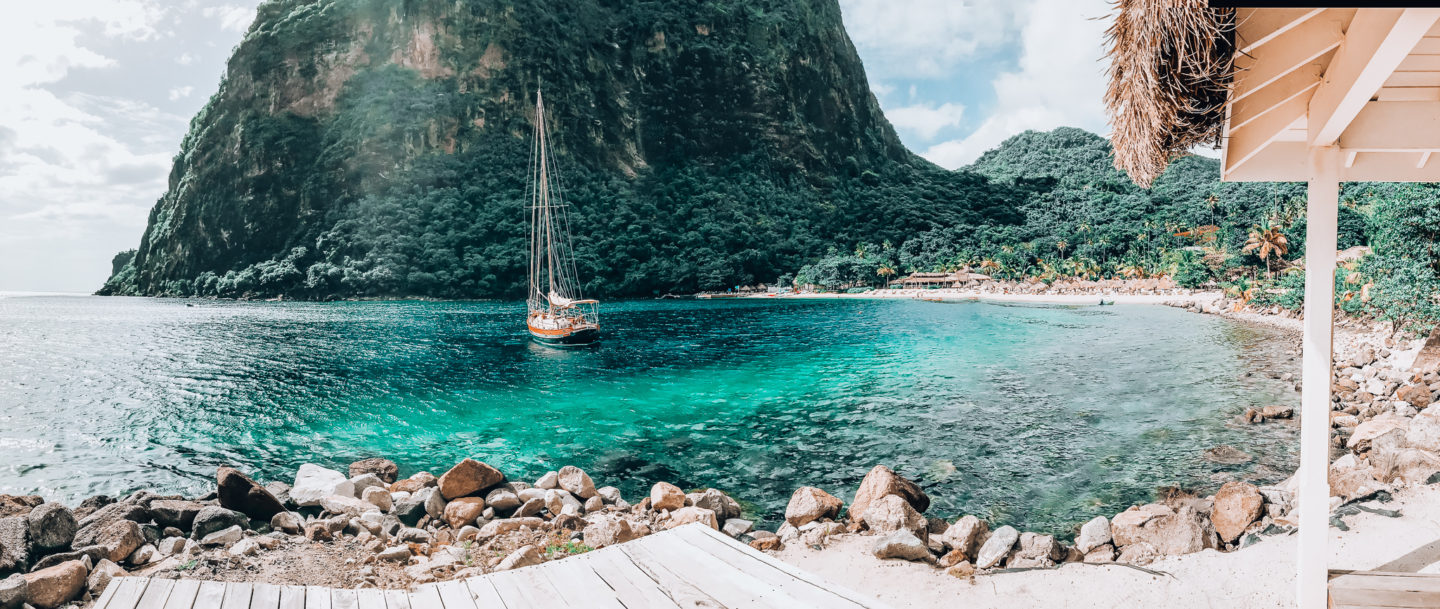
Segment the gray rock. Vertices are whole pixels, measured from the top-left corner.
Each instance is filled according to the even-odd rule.
[[[280,531],[292,535],[301,533],[303,529],[303,523],[297,514],[288,511],[275,514],[270,521],[270,525],[273,530]]]
[[[164,556],[178,555],[184,550],[186,541],[183,537],[168,537],[161,540],[157,546],[157,550]]]
[[[505,571],[521,567],[541,564],[544,560],[543,555],[537,547],[532,545],[527,545],[513,552],[504,559],[495,567],[494,571]]]
[[[0,573],[12,571],[25,571],[29,566],[31,559],[29,551],[29,528],[27,517],[22,515],[0,518]]]
[[[293,502],[290,496],[291,486],[286,483],[278,481],[274,481],[264,485],[265,490],[271,493],[282,505],[293,506]]]
[[[534,498],[527,500],[516,510],[512,516],[514,518],[521,518],[533,516],[545,509],[546,504],[545,500],[542,496],[541,498]]]
[[[544,489],[531,487],[518,490],[516,493],[519,500],[523,503],[537,498],[543,500],[548,489]]]
[[[753,528],[753,521],[739,518],[728,518],[722,528],[722,532],[732,537],[738,537],[750,532]]]
[[[597,495],[601,497],[604,502],[608,504],[613,504],[622,501],[621,493],[617,487],[609,486],[597,488]]]
[[[578,513],[582,506],[579,500],[575,498],[572,494],[562,489],[552,489],[547,491],[545,502],[546,507],[552,515],[559,515],[566,512],[567,508],[572,513]]]
[[[435,519],[442,518],[447,502],[438,488],[428,488],[417,492],[416,495],[424,500],[424,506],[427,514]]]
[[[582,538],[586,544],[592,547],[599,548],[626,542],[636,539],[644,534],[639,528],[627,520],[619,517],[601,517],[593,520],[582,530]]]
[[[429,514],[427,503],[438,495],[433,486],[420,489],[420,490],[396,501],[391,513],[407,526],[416,526],[422,518]],[[443,516],[443,506],[440,512]]]
[[[366,489],[373,488],[379,488],[388,491],[388,485],[377,475],[373,473],[364,473],[350,478],[349,481],[353,487],[355,497],[363,497],[363,493]]]
[[[106,548],[107,552],[106,557],[113,562],[119,563],[144,544],[144,539],[137,524],[132,521],[124,520],[119,520],[110,524],[96,536],[96,543]]]
[[[243,537],[243,528],[237,525],[218,531],[212,532],[200,540],[200,545],[205,546],[222,546],[232,544],[240,541]]]
[[[559,473],[555,471],[549,471],[537,480],[534,487],[543,490],[550,490],[559,488]]]
[[[153,545],[146,544],[135,550],[128,558],[128,563],[134,566],[143,566],[150,563],[156,556],[156,549]]]
[[[71,511],[62,504],[51,502],[35,507],[27,517],[29,539],[32,549],[42,554],[69,548],[78,529],[78,524]]]
[[[411,552],[408,546],[395,546],[384,549],[376,555],[376,559],[381,561],[404,562],[408,561],[411,557]]]
[[[558,487],[583,500],[588,499],[597,495],[597,491],[590,476],[578,467],[572,466],[565,466],[558,471]]]
[[[398,466],[392,461],[382,458],[369,458],[351,463],[348,469],[350,478],[354,478],[363,474],[374,474],[386,484],[393,484],[398,478]]]
[[[0,609],[18,609],[22,607],[27,597],[27,583],[24,575],[16,573],[0,581]]]
[[[327,512],[352,518],[357,518],[364,513],[373,511],[378,512],[379,508],[370,502],[351,497],[335,496],[322,498],[321,505]]]
[[[520,506],[521,502],[517,494],[510,489],[503,486],[490,491],[485,498],[485,502],[487,506],[493,508],[498,513],[509,513]]]
[[[192,528],[192,539],[202,539],[218,531],[237,526],[242,528],[248,525],[249,520],[247,516],[239,512],[218,506],[206,506],[199,511],[195,517]]]
[[[380,510],[386,512],[390,511],[394,505],[392,496],[387,489],[372,487],[362,491],[361,499],[375,506]]]
[[[290,493],[291,499],[301,506],[317,506],[323,498],[333,495],[355,496],[354,487],[343,473],[307,463],[301,465]]]
[[[38,561],[31,570],[36,571],[45,569],[66,562],[88,560],[92,565],[108,557],[109,551],[105,546],[97,545],[92,545],[74,551],[46,556]]]
[[[998,566],[1004,558],[1008,556],[1020,538],[1019,531],[1008,525],[996,529],[981,547],[977,553],[975,564],[978,569],[986,569]]]
[[[401,542],[426,543],[430,543],[433,539],[429,532],[417,528],[404,528],[396,535],[396,539]]]
[[[79,528],[72,543],[72,547],[85,547],[97,544],[96,537],[108,526],[114,522],[121,520],[127,520],[137,523],[149,522],[151,517],[148,509],[131,503],[121,502],[107,505],[96,510],[88,516],[81,519],[78,524]]]
[[[702,492],[687,494],[687,500],[694,506],[712,510],[716,513],[717,519],[723,523],[727,517],[739,516],[738,512],[730,515],[729,505],[726,495],[717,489],[709,488]]]
[[[1075,541],[1076,549],[1083,554],[1087,554],[1098,547],[1112,542],[1109,520],[1102,516],[1098,516],[1083,524]]]
[[[182,500],[157,500],[151,502],[150,511],[152,517],[157,524],[166,527],[172,527],[182,530],[189,530],[193,525],[196,516],[206,506],[198,502]]]
[[[872,546],[871,552],[875,557],[883,559],[895,558],[913,561],[924,561],[930,559],[931,555],[926,543],[907,530],[897,530],[878,539]]]

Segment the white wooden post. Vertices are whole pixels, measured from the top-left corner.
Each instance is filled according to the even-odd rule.
[[[1305,286],[1302,372],[1301,451],[1298,475],[1299,501],[1297,576],[1297,597],[1299,609],[1321,609],[1327,606],[1329,501],[1328,475],[1331,398],[1334,271],[1336,265],[1337,219],[1341,153],[1337,146],[1310,148],[1305,261]]]

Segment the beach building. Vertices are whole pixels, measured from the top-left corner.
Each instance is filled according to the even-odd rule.
[[[1324,607],[1342,592],[1328,581],[1329,464],[1334,283],[1339,185],[1350,181],[1440,182],[1440,160],[1430,159],[1440,147],[1440,8],[1349,8],[1318,6],[1299,8],[1210,8],[1213,3],[1196,0],[1122,0],[1109,30],[1110,82],[1105,101],[1111,118],[1116,166],[1147,187],[1174,158],[1202,145],[1220,149],[1222,179],[1229,181],[1303,181],[1308,183],[1303,351],[1302,423],[1296,599],[1303,609]],[[1346,590],[1345,606],[1372,606],[1364,598],[1411,594],[1393,602],[1424,602],[1415,590],[1423,578],[1411,577],[1394,591]],[[1402,543],[1423,544],[1434,540],[1414,539]]]
[[[977,285],[982,282],[991,280],[991,276],[963,271],[956,272],[917,272],[893,282],[891,286],[912,289],[941,288],[958,288]]]

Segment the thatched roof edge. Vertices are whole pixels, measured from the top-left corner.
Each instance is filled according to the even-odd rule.
[[[1207,0],[1116,0],[1114,19],[1107,31],[1110,82],[1104,98],[1111,125],[1115,167],[1127,172],[1137,184],[1147,187],[1164,171],[1170,160],[1201,144],[1219,144],[1223,131],[1226,101],[1233,74],[1235,9],[1210,9]]]

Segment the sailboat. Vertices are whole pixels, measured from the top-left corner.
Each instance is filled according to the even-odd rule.
[[[600,333],[598,301],[583,298],[578,279],[568,217],[568,208],[564,202],[550,144],[546,133],[545,110],[542,94],[537,91],[535,113],[535,137],[532,146],[530,185],[530,245],[529,290],[527,301],[527,329],[534,340],[543,344],[558,346],[578,346],[596,342]]]

